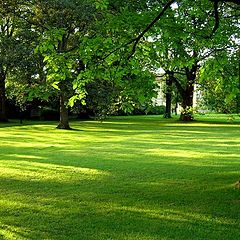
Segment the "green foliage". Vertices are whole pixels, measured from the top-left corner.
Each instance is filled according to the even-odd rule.
[[[109,9],[108,8],[109,3],[108,0],[96,0],[95,4],[96,2],[96,9],[103,10]]]
[[[223,49],[236,49],[235,39],[239,39],[238,26],[238,20],[232,6],[224,2],[219,3],[219,14],[221,18],[221,24],[213,36],[209,38],[215,23],[213,5],[209,0],[177,2],[169,8],[157,24],[147,32],[138,44],[133,56],[129,58],[132,53],[134,40],[163,7],[166,1],[120,0],[84,0],[80,1],[70,0],[17,1],[9,0],[0,3],[0,14],[2,18],[0,22],[0,72],[7,70],[9,89],[14,86],[21,90],[22,102],[35,98],[38,94],[47,99],[47,95],[42,94],[45,85],[50,85],[54,88],[48,94],[65,93],[65,103],[72,107],[80,100],[82,105],[92,104],[91,108],[102,115],[110,113],[115,109],[129,113],[135,109],[147,106],[155,95],[154,91],[155,87],[153,72],[161,67],[166,70],[175,72],[174,76],[178,79],[178,90],[182,100],[191,95],[188,86],[192,86],[196,82],[199,75],[199,67],[204,65],[210,57],[214,57],[215,53]],[[227,94],[224,101],[227,104],[233,101],[239,92],[235,87],[231,87],[231,94]],[[97,97],[96,101],[89,95],[96,90],[99,85],[103,91],[97,91]],[[17,90],[12,93],[17,100]],[[112,91],[107,97],[106,91]],[[230,79],[232,83],[236,79]]]
[[[237,112],[237,106],[238,96],[240,92],[239,71],[238,67],[239,63],[239,52],[233,52],[233,48],[231,51],[218,54],[215,58],[209,59],[201,70],[200,78],[201,88],[202,92],[203,102],[209,109],[214,111],[228,113],[232,113]]]
[[[0,4],[0,71],[6,75],[13,69],[22,68],[27,66],[29,62],[28,61],[29,57],[32,53],[32,45],[35,44],[31,42],[36,38],[36,34],[32,30],[29,25],[29,24],[24,21],[16,16],[20,11],[21,7],[21,3],[14,1],[9,1]]]
[[[159,106],[151,106],[146,109],[146,113],[149,115],[163,115],[165,113],[166,109],[167,108],[163,105]]]
[[[51,54],[55,53],[55,51],[60,41],[61,42],[63,38],[64,33],[65,35],[66,33],[66,31],[62,28],[53,28],[49,30],[44,32],[42,36],[41,35],[40,43],[37,47],[35,51],[43,54],[46,55],[44,59],[44,61],[45,61],[49,60],[49,56],[47,55],[48,53]]]
[[[47,75],[47,79],[50,83],[55,89],[60,90],[58,84],[62,81],[66,81],[72,78],[73,74],[72,72],[73,70],[73,66],[75,63],[75,55],[71,52],[61,52],[58,48],[59,43],[63,42],[63,37],[66,33],[64,29],[51,29],[44,34],[41,41],[39,45],[36,49],[36,51],[38,51],[44,56],[44,60],[42,61],[46,63]]]
[[[202,72],[198,72],[200,67],[205,68],[205,65],[209,58],[214,60],[217,69],[217,62],[215,55],[221,52],[226,53],[230,51],[236,51],[236,44],[234,40],[230,41],[228,39],[235,39],[239,32],[236,23],[236,19],[231,7],[227,6],[219,8],[219,14],[222,15],[228,16],[227,20],[222,18],[218,31],[211,35],[212,30],[215,20],[210,13],[213,13],[212,4],[210,1],[182,1],[181,3],[177,3],[176,7],[169,9],[165,17],[162,18],[148,33],[152,43],[152,63],[154,69],[163,68],[167,74],[171,73],[180,98],[183,109],[182,115],[186,113],[186,119],[191,119],[188,111],[192,106],[193,85],[197,83],[199,76],[201,77]],[[233,91],[225,100],[228,102],[234,95]],[[216,69],[212,69],[213,73]]]
[[[26,105],[30,104],[33,100],[37,100],[47,102],[49,101],[50,97],[56,97],[57,95],[55,91],[42,79],[35,79],[32,81],[26,81],[19,82],[19,78],[18,80],[11,78],[13,79],[8,79],[8,80],[6,84],[6,90],[7,98],[14,101],[16,105],[20,107],[23,111],[26,107]]]

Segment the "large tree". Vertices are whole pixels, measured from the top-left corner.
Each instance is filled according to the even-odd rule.
[[[69,100],[72,95],[72,84],[73,80],[76,76],[77,72],[84,70],[84,65],[80,56],[77,55],[77,49],[81,41],[81,38],[90,32],[94,21],[95,21],[95,12],[96,8],[92,1],[63,1],[36,1],[33,10],[33,16],[31,20],[37,28],[42,28],[43,33],[40,44],[38,48],[45,58],[44,60],[46,63],[48,80],[55,88],[59,90],[60,106],[60,120],[57,128],[70,129],[68,115],[68,104]]]
[[[215,15],[214,9],[212,9],[212,4],[208,1],[202,1],[191,3],[180,1],[170,8],[165,16],[160,23],[158,22],[145,33],[153,43],[153,47],[152,49],[156,67],[162,67],[168,76],[168,81],[175,83],[181,98],[182,113],[181,114],[180,119],[186,121],[193,119],[192,112],[194,86],[196,83],[199,76],[199,71],[200,67],[203,67],[207,59],[214,57],[217,52],[226,51],[235,47],[235,45],[231,39],[238,37],[238,20],[233,9],[226,4],[224,8],[218,9],[218,13],[221,18],[221,24],[213,34],[212,27],[214,24],[214,17],[211,16],[211,11],[213,16]],[[208,13],[209,17],[205,18]]]
[[[17,16],[21,10],[22,7],[21,2],[17,1],[1,1],[0,4],[0,121],[7,121],[6,96],[6,80],[12,70],[18,68],[23,67],[26,57],[30,54],[28,44],[29,44],[29,40],[33,37],[30,33],[31,30],[28,25],[19,18]]]

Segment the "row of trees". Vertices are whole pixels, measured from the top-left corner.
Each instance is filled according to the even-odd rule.
[[[191,112],[194,84],[200,80],[204,86],[211,86],[218,81],[220,86],[227,85],[232,89],[231,94],[226,94],[226,98],[239,98],[239,84],[237,84],[236,62],[239,61],[238,49],[239,33],[239,1],[202,0],[194,1],[168,1],[154,0],[150,1],[134,0],[32,0],[28,1],[10,0],[0,1],[0,121],[7,120],[6,109],[6,86],[9,99],[13,99],[22,107],[27,100],[40,99],[50,101],[57,96],[60,100],[60,121],[58,127],[69,129],[68,112],[69,106],[80,105],[94,106],[98,114],[105,115],[120,109],[126,112],[131,112],[134,108],[148,104],[155,95],[156,86],[155,76],[158,69],[164,69],[168,87],[167,94],[167,112],[166,116],[170,117],[169,106],[171,102],[171,93],[174,85],[180,97],[183,110],[181,116],[181,120],[192,120]]]

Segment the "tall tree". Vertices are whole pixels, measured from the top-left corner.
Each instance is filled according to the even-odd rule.
[[[163,18],[161,24],[155,24],[155,27],[148,32],[152,42],[153,42],[153,50],[155,53],[155,60],[160,64],[157,66],[164,68],[175,84],[181,97],[182,112],[180,118],[181,120],[186,121],[193,119],[192,112],[194,85],[196,84],[199,73],[199,68],[204,65],[205,61],[217,52],[225,51],[232,48],[233,44],[229,43],[229,39],[236,37],[237,31],[237,19],[233,17],[228,18],[232,13],[232,9],[226,6],[226,8],[222,9],[221,16],[223,15],[228,19],[222,19],[221,24],[218,29],[210,39],[209,34],[213,31],[209,23],[211,20],[211,14],[206,20],[206,15],[208,11],[211,11],[211,4],[207,1],[200,1],[202,2],[188,4],[185,2],[174,6],[168,11],[168,15]],[[231,25],[229,26],[230,21]]]
[[[21,7],[20,3],[17,1],[1,1],[0,4],[0,121],[7,121],[6,96],[6,80],[8,75],[10,71],[20,63],[26,49],[24,46],[24,42],[22,42],[22,29],[26,26],[16,17],[15,13],[18,12]]]
[[[83,70],[84,66],[79,56],[77,56],[76,51],[80,43],[80,38],[87,34],[94,19],[96,6],[90,1],[81,1],[67,0],[57,1],[53,0],[51,1],[36,1],[34,8],[33,17],[32,21],[39,27],[42,27],[43,31],[41,42],[38,49],[45,57],[48,78],[54,87],[59,90],[60,106],[60,120],[57,128],[66,129],[70,129],[68,115],[68,103],[71,96],[72,82],[77,71]]]

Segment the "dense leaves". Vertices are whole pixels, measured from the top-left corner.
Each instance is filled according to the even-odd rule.
[[[234,66],[240,56],[235,54],[239,37],[239,14],[238,3],[234,1],[212,1],[208,0],[190,1],[144,1],[80,0],[51,0],[19,1],[9,0],[0,2],[0,13],[2,18],[0,26],[0,50],[1,104],[0,108],[2,117],[6,119],[4,106],[5,96],[5,85],[7,81],[9,99],[15,99],[22,107],[25,102],[43,98],[46,102],[49,97],[58,96],[60,100],[60,128],[70,128],[68,121],[69,107],[84,106],[97,116],[102,118],[117,111],[130,112],[137,108],[147,107],[151,102],[156,90],[155,76],[160,69],[164,70],[166,77],[173,85],[168,89],[177,89],[176,95],[180,99],[183,110],[182,120],[192,120],[191,111],[194,87],[200,78],[206,97],[209,93],[207,87],[218,82],[218,86],[227,85],[231,94],[226,94],[226,102],[236,98],[239,93],[237,89],[237,71],[232,71],[233,76],[229,77],[227,73],[228,66]],[[219,60],[225,67],[221,71],[217,64]],[[219,72],[224,72],[224,77],[220,77]],[[167,91],[169,97],[172,91]],[[183,113],[187,113],[186,119]]]
[[[224,53],[219,54],[213,59],[209,59],[205,65],[204,69],[201,69],[200,80],[201,88],[203,96],[202,100],[204,105],[208,107],[210,110],[214,110],[218,112],[233,113],[238,112],[239,104],[240,83],[239,72],[239,52],[232,53],[228,55],[224,51]]]

